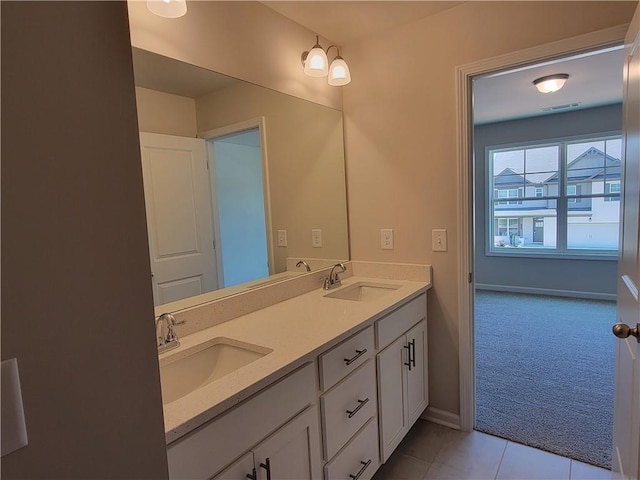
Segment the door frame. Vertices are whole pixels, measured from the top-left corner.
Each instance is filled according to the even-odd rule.
[[[473,153],[472,79],[476,76],[548,61],[567,56],[615,46],[623,44],[629,23],[537,46],[459,66],[455,69],[456,95],[457,182],[458,190],[457,200],[458,250],[458,316],[460,412],[459,417],[460,430],[469,432],[473,430],[475,421],[475,354],[473,293],[475,282],[473,276],[474,261],[473,214]]]
[[[198,137],[207,141],[209,164],[209,169],[213,168],[213,151],[209,146],[208,142],[218,138],[258,128],[260,143],[263,185],[263,191],[265,210],[266,235],[269,275],[274,275],[274,260],[273,231],[271,217],[271,206],[270,189],[266,136],[265,117],[254,118],[198,133]],[[218,268],[218,285],[224,285],[223,271],[222,266],[222,252],[220,248],[221,242],[220,228],[218,215],[214,213],[213,217],[214,233],[216,247],[215,251]],[[213,211],[217,212],[217,201],[213,191],[213,185],[210,186],[211,198]]]

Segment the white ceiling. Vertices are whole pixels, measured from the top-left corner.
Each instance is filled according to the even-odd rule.
[[[353,1],[331,0],[327,1],[305,0],[290,1],[263,1],[262,3],[290,19],[304,26],[341,47],[349,43],[361,40],[384,31],[440,12],[464,3],[460,1],[369,1],[365,0]]]
[[[479,124],[542,115],[617,103],[622,101],[622,91],[624,50],[620,48],[582,56],[569,58],[476,79],[473,86],[474,102],[474,123]],[[532,83],[537,78],[558,73],[569,73],[569,78],[563,88],[557,92],[546,94],[539,93]]]

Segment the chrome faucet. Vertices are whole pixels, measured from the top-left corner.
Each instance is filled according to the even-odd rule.
[[[336,287],[341,286],[341,281],[338,275],[346,271],[346,266],[342,263],[338,263],[333,266],[330,272],[329,276],[324,279],[323,288],[324,290],[328,290]],[[338,268],[341,270],[339,272],[335,272],[336,268]]]
[[[177,325],[185,324],[185,320],[178,322],[171,313],[162,313],[157,319],[155,323],[157,340],[158,353],[162,353],[168,350],[179,347],[180,343],[174,328]],[[158,326],[162,327],[159,336],[158,334]],[[164,329],[166,324],[166,330]]]
[[[302,264],[305,267],[307,272],[310,272],[311,270],[311,269],[307,262],[303,260],[302,260],[298,262],[297,261],[296,267],[298,267],[299,268]]]

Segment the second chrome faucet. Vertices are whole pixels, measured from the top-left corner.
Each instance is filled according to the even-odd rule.
[[[327,290],[341,286],[341,281],[339,277],[339,273],[342,273],[346,271],[346,266],[342,263],[336,263],[332,268],[330,272],[329,276],[324,279],[323,288],[325,290]],[[337,268],[340,271],[336,271]]]

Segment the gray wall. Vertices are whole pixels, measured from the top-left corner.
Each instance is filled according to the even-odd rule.
[[[622,130],[622,104],[607,106],[545,116],[476,126],[474,130],[475,165],[475,280],[478,285],[497,285],[509,290],[538,292],[553,291],[557,294],[571,292],[580,297],[580,293],[614,295],[616,291],[617,260],[582,260],[486,256],[486,239],[485,216],[486,203],[485,150],[486,146],[543,140],[585,134],[597,134]]]
[[[18,358],[29,445],[2,458],[2,478],[55,479],[160,479],[168,476],[154,323],[131,52],[129,40],[126,2],[44,2],[1,2],[2,120],[2,226],[2,328],[1,343],[2,359]]]

